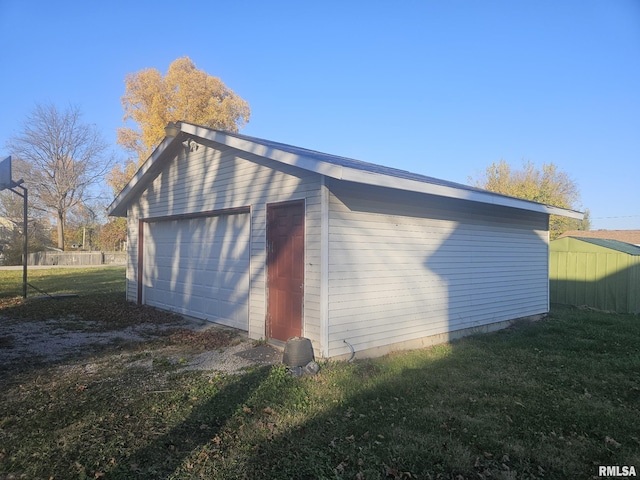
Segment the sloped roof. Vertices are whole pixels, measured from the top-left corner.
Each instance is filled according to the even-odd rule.
[[[333,165],[375,174],[386,175],[392,177],[416,181],[462,189],[471,191],[486,192],[482,189],[440,179],[419,174],[400,169],[366,162],[349,158],[320,152],[268,140],[243,135],[234,133],[226,133],[227,136],[231,136],[235,138],[261,145],[272,151],[281,151]]]
[[[257,155],[279,162],[312,171],[335,179],[423,193],[544,213],[566,216],[572,218],[583,219],[582,213],[498,194],[477,188],[385,166],[370,163],[249,136],[221,131],[181,121],[178,125],[179,133],[174,137],[166,137],[107,209],[110,216],[125,216],[127,204],[134,198],[157,173],[168,158],[163,158],[163,153],[176,142],[183,142],[190,138],[197,140],[198,138]]]
[[[640,245],[640,230],[604,230],[582,231],[575,230],[565,232],[558,237],[559,238],[569,237],[592,238],[615,240],[631,244]]]
[[[640,256],[640,247],[635,245],[615,240],[595,238],[591,238],[571,237],[572,238],[606,248],[628,254],[636,256]]]

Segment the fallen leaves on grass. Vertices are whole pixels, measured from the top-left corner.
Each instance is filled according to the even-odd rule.
[[[235,332],[214,328],[202,331],[196,331],[185,329],[178,330],[172,333],[169,338],[172,343],[177,344],[184,344],[202,350],[208,350],[225,347],[232,345],[236,336]]]
[[[2,310],[8,308],[15,307],[24,303],[22,298],[20,297],[12,297],[8,298],[4,298],[0,299],[0,310]]]
[[[0,348],[4,348],[9,349],[14,348],[15,344],[14,337],[12,336],[0,336]]]
[[[621,444],[614,439],[608,436],[606,436],[605,439],[605,443],[607,446],[611,446],[615,448],[620,448],[621,446]]]
[[[396,468],[392,468],[385,464],[383,464],[384,469],[386,478],[392,478],[395,480],[399,480],[407,478],[408,479],[417,478],[412,475],[412,472],[405,471],[401,471]]]
[[[143,323],[161,325],[176,323],[181,317],[175,313],[161,310],[145,305],[137,305],[131,302],[127,302],[123,293],[108,293],[106,294],[90,295],[59,299],[46,298],[40,299],[34,298],[26,300],[19,298],[0,299],[0,309],[3,315],[14,320],[31,320],[64,319],[73,321],[77,323],[77,329],[88,331],[102,331],[118,329]],[[91,324],[83,323],[90,320]]]

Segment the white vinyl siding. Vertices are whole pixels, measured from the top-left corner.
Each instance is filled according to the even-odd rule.
[[[349,353],[344,340],[352,344],[357,351],[545,312],[548,308],[547,215],[426,195],[340,182],[327,181],[331,191],[329,205],[329,357]]]
[[[320,289],[319,260],[320,255],[319,236],[314,232],[319,229],[320,207],[320,175],[227,147],[213,144],[207,145],[200,144],[195,151],[181,151],[165,164],[162,169],[132,205],[128,213],[129,264],[127,268],[128,285],[127,289],[128,299],[135,301],[137,297],[137,240],[138,218],[150,218],[242,207],[251,207],[250,283],[249,298],[249,337],[262,339],[265,335],[266,291],[266,203],[305,199],[307,233],[305,237],[305,259],[306,267],[303,329],[304,335],[311,338],[319,348]]]
[[[126,276],[126,296],[127,300],[135,302],[137,299],[137,273],[138,267],[137,263],[138,255],[138,216],[135,217],[129,213],[127,216],[127,253]]]

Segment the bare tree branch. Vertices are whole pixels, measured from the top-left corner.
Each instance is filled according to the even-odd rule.
[[[103,179],[112,162],[107,156],[108,146],[95,125],[82,123],[80,109],[72,106],[61,112],[52,104],[37,105],[25,121],[22,132],[9,140],[8,145],[12,155],[30,164],[30,170],[25,177],[25,182],[30,190],[30,197],[39,205],[56,215],[58,226],[58,248],[64,249],[64,230],[67,213],[72,209],[84,204],[89,198],[91,188]]]

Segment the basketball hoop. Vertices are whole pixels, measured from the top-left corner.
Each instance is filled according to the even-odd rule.
[[[20,196],[23,198],[23,298],[27,299],[27,263],[28,241],[28,234],[27,230],[28,226],[28,189],[21,185],[25,182],[22,179],[16,182],[12,180],[11,163],[11,156],[10,156],[0,161],[0,191],[7,189]],[[22,190],[22,194],[14,188],[18,187]]]
[[[11,176],[12,175],[11,170],[11,158],[10,156],[0,161],[0,191],[9,188],[13,187],[13,182]]]

